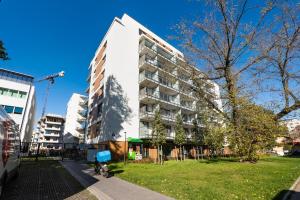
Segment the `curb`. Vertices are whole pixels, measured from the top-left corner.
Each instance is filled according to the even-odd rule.
[[[75,172],[69,167],[64,163],[60,161],[59,161],[62,166],[79,182],[82,186],[90,192],[97,198],[103,200],[113,200],[113,199],[101,191],[97,189],[94,185],[89,185],[87,181]]]
[[[297,179],[289,189],[289,191],[283,196],[282,200],[288,200],[291,196],[291,194],[295,189],[297,185],[300,181],[300,175]]]

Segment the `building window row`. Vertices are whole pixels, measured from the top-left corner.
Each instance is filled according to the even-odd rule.
[[[27,92],[15,90],[11,89],[5,88],[0,87],[0,95],[2,95],[14,97],[23,99],[26,98]]]
[[[3,79],[13,79],[22,81],[27,82],[33,82],[33,77],[29,77],[22,75],[20,75],[7,71],[0,70],[0,77]]]
[[[2,105],[3,109],[8,113],[18,114],[22,114],[23,110],[23,108],[22,107],[18,107],[6,105]]]

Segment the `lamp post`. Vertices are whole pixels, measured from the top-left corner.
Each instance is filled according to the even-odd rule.
[[[124,148],[124,166],[126,163],[126,130],[124,133],[125,140],[123,141],[125,141]]]

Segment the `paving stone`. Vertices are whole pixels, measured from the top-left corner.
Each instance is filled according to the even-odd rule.
[[[9,182],[9,183],[5,189],[1,200],[57,200],[63,199],[74,200],[93,200],[98,199],[88,191],[61,166],[58,161],[50,160],[41,160],[37,162],[33,161],[22,161],[20,171],[20,176],[17,178]]]

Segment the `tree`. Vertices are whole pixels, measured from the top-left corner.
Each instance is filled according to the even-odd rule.
[[[196,117],[193,121],[192,136],[191,140],[192,144],[196,146],[196,153],[197,157],[195,155],[195,159],[197,158],[199,160],[199,145],[201,149],[200,151],[202,156],[202,160],[203,158],[203,152],[202,154],[204,142],[204,135],[203,128],[200,128],[200,125],[198,123]]]
[[[216,156],[222,153],[222,150],[224,146],[226,136],[228,133],[228,127],[217,125],[210,124],[206,129],[206,133],[204,139],[205,144],[207,145],[210,152],[211,152],[210,156]]]
[[[151,142],[153,146],[156,146],[157,148],[157,163],[163,164],[163,146],[166,142],[166,130],[162,122],[161,116],[159,110],[156,110],[155,113],[153,125],[152,138]]]
[[[276,5],[276,13],[271,24],[266,31],[258,47],[262,53],[266,53],[266,57],[264,65],[258,67],[255,75],[260,75],[261,79],[265,80],[265,83],[270,82],[272,83],[272,87],[270,87],[269,92],[275,93],[279,107],[274,119],[278,120],[300,108],[300,97],[299,93],[300,73],[299,67],[300,59],[300,15],[299,17],[300,7],[296,5],[296,2],[286,1],[278,1]],[[267,47],[271,51],[264,52]]]
[[[180,114],[179,113],[176,117],[175,135],[174,143],[177,145],[179,145],[179,149],[180,159],[182,162],[182,145],[184,145],[186,141],[186,137],[184,128],[183,127],[183,122],[182,118]]]
[[[4,46],[3,42],[0,40],[0,59],[4,60],[8,60],[8,58],[9,60],[8,55]]]
[[[240,146],[238,153],[242,161],[250,161],[252,162],[258,160],[257,152],[262,152],[266,150],[270,150],[274,146],[276,137],[287,134],[287,130],[286,126],[281,126],[274,118],[275,114],[271,111],[266,109],[261,106],[256,105],[245,99],[241,99],[239,104],[238,113],[238,133],[244,133],[240,135],[238,142],[234,138],[229,138],[230,144],[233,150],[235,146]],[[237,145],[236,142],[242,143]]]
[[[179,23],[177,27],[179,31],[178,37],[182,42],[183,47],[189,57],[189,63],[195,63],[200,66],[201,71],[193,69],[191,71],[192,78],[197,87],[196,91],[206,102],[207,108],[222,115],[222,122],[227,126],[214,128],[212,120],[203,118],[207,122],[209,143],[214,147],[217,145],[209,139],[214,139],[213,135],[227,133],[231,140],[235,145],[231,147],[241,156],[244,148],[244,144],[240,142],[240,138],[246,136],[250,132],[240,132],[245,129],[239,129],[239,99],[251,95],[247,89],[246,85],[249,84],[249,78],[250,71],[265,59],[272,47],[265,48],[263,53],[255,48],[261,38],[265,28],[264,23],[266,18],[274,7],[273,1],[258,2],[261,3],[254,6],[249,4],[248,0],[237,1],[215,0],[211,0],[206,4],[208,12],[204,17],[201,16],[196,20],[191,23],[186,21]],[[216,85],[214,85],[213,80],[220,86],[221,96],[212,91],[211,94],[217,97],[211,98],[208,96],[201,96],[207,89],[204,85],[215,88],[214,91],[218,90]],[[251,23],[245,23],[249,13],[258,17]],[[217,102],[215,98],[220,98],[222,101],[222,108]],[[222,130],[224,129],[230,130],[230,132]],[[215,142],[219,144],[220,140]]]

